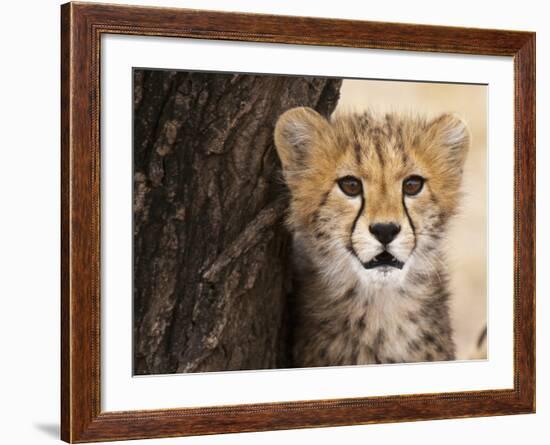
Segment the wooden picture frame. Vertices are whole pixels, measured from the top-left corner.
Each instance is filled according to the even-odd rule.
[[[535,412],[535,33],[524,32],[264,15],[82,3],[67,3],[62,6],[61,87],[61,172],[62,223],[61,266],[61,349],[61,438],[68,442],[86,442],[329,426],[530,413]],[[514,389],[323,400],[125,412],[102,412],[100,401],[100,172],[100,39],[103,34],[143,35],[345,47],[506,56],[514,58],[515,81],[514,316]]]

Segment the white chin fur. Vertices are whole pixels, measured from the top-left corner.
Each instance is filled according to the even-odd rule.
[[[394,267],[388,266],[382,266],[375,268],[364,271],[366,277],[373,283],[382,284],[395,283],[399,282],[403,274],[402,270]]]

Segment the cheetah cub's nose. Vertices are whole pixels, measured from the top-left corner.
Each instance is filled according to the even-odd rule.
[[[400,231],[401,227],[393,223],[377,223],[369,226],[369,230],[374,236],[378,240],[385,246],[392,242]]]

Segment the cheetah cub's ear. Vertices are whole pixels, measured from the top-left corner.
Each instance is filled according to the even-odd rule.
[[[431,151],[433,156],[445,165],[450,172],[461,173],[470,145],[470,132],[464,120],[457,115],[453,114],[443,114],[432,120],[428,125],[427,137],[429,142],[428,146]]]
[[[310,155],[317,147],[322,134],[329,129],[329,124],[327,120],[311,108],[303,107],[299,107],[288,110],[280,116],[277,122],[274,133],[274,139],[278,154],[285,172],[293,171],[297,171],[307,167],[307,162]]]

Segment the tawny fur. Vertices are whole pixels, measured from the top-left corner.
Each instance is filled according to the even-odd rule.
[[[275,131],[275,142],[291,197],[287,224],[293,235],[293,254],[297,281],[294,358],[295,366],[321,366],[449,360],[454,359],[454,346],[448,306],[448,281],[442,246],[448,221],[456,212],[459,201],[463,166],[469,144],[469,133],[463,121],[453,115],[445,114],[431,120],[412,115],[391,114],[377,115],[371,113],[340,115],[327,120],[309,108],[294,108],[280,116]],[[404,263],[402,270],[390,267],[365,269],[363,265],[384,250],[382,245],[369,231],[370,224],[393,222],[401,227],[399,234],[387,247],[388,252]],[[354,197],[347,196],[338,185],[338,179],[346,176],[356,177],[362,182],[362,194]],[[424,186],[418,196],[403,195],[403,181],[413,174],[425,178]]]

